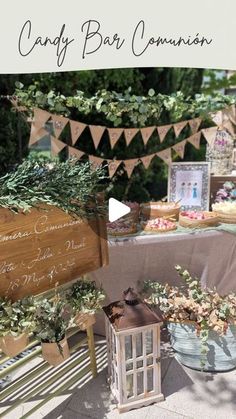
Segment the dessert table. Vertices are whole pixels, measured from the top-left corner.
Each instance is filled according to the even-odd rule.
[[[115,238],[109,238],[109,265],[99,269],[90,274],[91,278],[103,286],[107,295],[107,303],[121,299],[123,290],[131,286],[137,290],[141,287],[144,280],[155,280],[162,283],[168,282],[171,284],[177,284],[181,280],[178,276],[175,270],[175,265],[178,264],[200,278],[203,285],[216,288],[222,295],[231,291],[236,291],[236,226],[225,225],[225,227],[199,230],[181,229],[176,232],[172,232],[161,234],[144,234]],[[104,330],[103,318],[99,314],[97,323],[95,327],[95,332],[103,334]]]

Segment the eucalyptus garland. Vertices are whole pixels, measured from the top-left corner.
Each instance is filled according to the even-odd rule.
[[[94,169],[89,163],[75,162],[72,158],[63,162],[55,161],[52,163],[45,159],[38,160],[30,159],[26,160],[13,171],[0,178],[0,207],[7,208],[15,212],[21,211],[26,212],[42,203],[55,206],[60,208],[65,212],[83,217],[87,217],[91,216],[95,213],[104,214],[104,208],[103,204],[97,202],[96,195],[102,182],[105,178],[104,170],[99,167]]]
[[[185,97],[181,91],[170,95],[156,94],[154,90],[150,89],[145,97],[132,94],[131,88],[122,93],[108,91],[104,89],[96,92],[93,97],[88,97],[82,91],[78,91],[74,96],[65,96],[52,90],[46,93],[39,91],[35,85],[31,85],[27,88],[21,83],[17,81],[16,86],[15,95],[20,106],[25,106],[28,111],[32,113],[34,108],[37,107],[59,114],[66,116],[70,116],[71,112],[75,110],[80,114],[84,116],[89,115],[97,115],[98,117],[106,120],[110,126],[132,126],[143,127],[158,121],[166,121],[173,123],[183,119],[189,119],[199,115],[204,119],[208,118],[209,113],[226,107],[236,103],[236,97],[218,94],[213,97],[207,95],[201,94],[196,95],[195,98]]]

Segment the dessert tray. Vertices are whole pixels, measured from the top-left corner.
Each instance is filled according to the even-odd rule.
[[[184,211],[180,212],[179,219],[179,225],[183,227],[196,228],[204,228],[218,225],[219,221],[219,219],[216,213],[215,212],[203,211],[194,211],[190,210],[188,211]]]
[[[223,223],[236,224],[236,202],[220,202],[212,205],[212,209],[214,210],[218,217],[219,221]]]
[[[145,222],[141,222],[143,223],[141,224],[144,231],[148,232],[163,233],[175,230],[177,228],[176,223],[167,219],[161,218],[155,218],[157,219],[152,219]]]
[[[177,221],[179,217],[180,208],[180,204],[178,203],[172,202],[168,202],[156,201],[158,202],[153,202],[145,203],[141,205],[141,215],[146,219],[153,219],[161,217],[166,217],[164,218],[172,219]]]

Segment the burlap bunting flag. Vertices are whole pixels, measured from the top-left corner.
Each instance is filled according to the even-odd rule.
[[[33,120],[31,124],[31,130],[29,142],[29,146],[34,144],[42,138],[49,134],[48,133],[45,129],[45,124],[49,119],[51,115],[47,112],[43,110],[36,108],[34,110],[34,116]]]
[[[111,147],[113,149],[121,136],[123,132],[123,128],[108,128],[108,131]]]
[[[195,118],[193,119],[188,121],[188,123],[191,129],[191,131],[193,134],[197,133],[202,121],[202,119],[200,118]]]
[[[69,121],[69,119],[62,116],[56,115],[51,115],[51,118],[53,123],[53,127],[56,139],[57,138],[59,138],[61,133]]]
[[[31,132],[30,136],[29,143],[28,145],[30,146],[34,144],[46,136],[50,135],[49,134],[48,131],[47,131],[43,128],[38,129],[35,128],[34,124],[31,124]]]
[[[200,149],[200,143],[201,135],[201,131],[198,132],[187,138],[187,141],[193,145],[196,149]]]
[[[228,110],[226,110],[229,117],[229,118],[234,125],[236,125],[236,109],[235,105],[231,105],[231,106],[226,109]]]
[[[129,129],[124,129],[124,133],[126,141],[127,146],[129,145],[136,134],[138,133],[139,129],[135,128],[127,128]]]
[[[150,127],[142,128],[141,131],[140,129],[142,137],[144,144],[145,145],[146,145],[149,139],[153,133],[156,128],[157,127],[154,126]]]
[[[112,178],[116,172],[122,161],[118,160],[111,160],[113,161],[109,161],[108,170],[109,170],[109,174],[110,178]]]
[[[98,157],[90,155],[89,156],[89,160],[91,164],[95,167],[97,167],[101,166],[104,160],[103,158]]]
[[[33,120],[32,125],[34,125],[35,129],[38,130],[44,127],[46,123],[49,119],[51,116],[51,114],[46,111],[43,110],[38,108],[35,108],[34,111],[34,116]]]
[[[69,157],[75,158],[75,159],[79,160],[85,153],[75,148],[69,146],[68,149],[69,153]]]
[[[176,123],[172,126],[174,126],[174,130],[176,138],[178,137],[186,125],[187,125],[188,121],[183,121]]]
[[[57,156],[60,152],[61,151],[67,146],[66,144],[56,138],[52,136],[51,137],[51,152],[52,156]]]
[[[140,159],[142,162],[146,170],[147,169],[148,169],[150,165],[152,160],[155,156],[157,154],[153,153],[155,154],[148,155],[144,157],[140,158]]]
[[[96,150],[99,144],[103,134],[105,130],[105,127],[101,126],[93,125],[89,125],[89,127],[93,141]]]
[[[135,158],[137,159],[129,159],[124,161],[125,168],[127,173],[128,178],[130,178],[135,167],[139,162],[139,158]]]
[[[207,142],[210,146],[212,146],[214,141],[216,137],[216,135],[218,128],[216,127],[210,127],[212,128],[202,129],[202,132]]]
[[[71,134],[72,145],[74,145],[77,141],[80,136],[86,127],[87,125],[80,122],[75,122],[77,121],[70,120],[70,124]]]
[[[163,142],[167,134],[172,127],[172,125],[164,125],[162,126],[157,126],[157,129],[161,144]]]
[[[234,127],[231,121],[229,120],[227,121],[223,121],[223,128],[224,128],[229,132],[231,136],[234,136]]]
[[[212,120],[217,126],[221,127],[223,123],[223,113],[222,111],[218,111],[210,114]]]
[[[170,165],[172,162],[171,151],[171,147],[169,148],[164,150],[160,152],[156,153],[156,155],[162,159],[167,165]]]
[[[172,145],[172,149],[174,149],[174,151],[178,154],[181,159],[185,158],[184,157],[184,154],[185,150],[186,140],[184,140],[178,143],[173,146]]]

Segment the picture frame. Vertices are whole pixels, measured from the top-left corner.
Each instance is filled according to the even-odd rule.
[[[209,211],[210,185],[210,166],[208,162],[177,162],[172,164],[169,166],[168,185],[168,198],[169,202],[181,202],[181,208],[185,210],[202,210]]]

